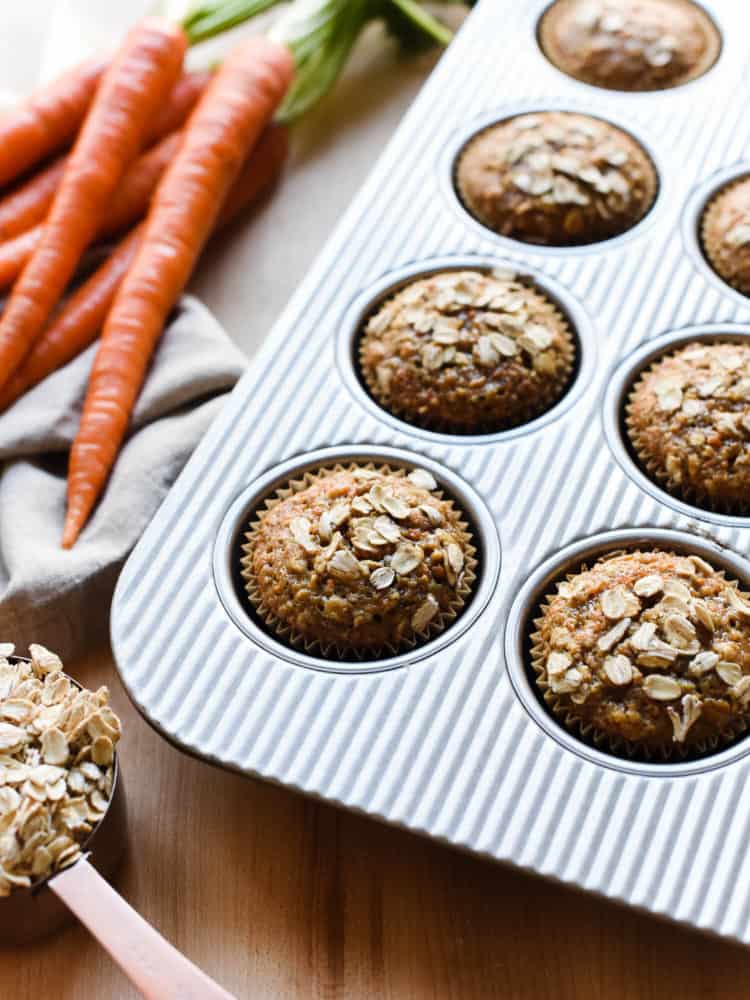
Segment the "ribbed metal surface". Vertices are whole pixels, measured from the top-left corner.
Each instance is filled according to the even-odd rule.
[[[549,66],[535,44],[534,27],[543,5],[483,0],[439,66],[323,253],[145,534],[122,574],[113,609],[112,635],[122,680],[139,708],[170,740],[212,761],[284,784],[487,855],[745,942],[750,942],[749,798],[741,793],[750,772],[744,758],[699,776],[624,774],[566,751],[536,724],[519,702],[505,669],[504,630],[509,606],[535,567],[572,541],[614,528],[650,526],[697,531],[749,556],[750,529],[681,515],[639,489],[612,457],[602,430],[602,395],[610,370],[638,345],[680,326],[721,322],[750,323],[750,309],[708,279],[683,244],[679,223],[691,191],[714,172],[749,156],[745,103],[748,21],[743,5],[726,0],[713,8],[726,40],[718,67],[700,81],[661,95],[616,95],[575,83]],[[219,599],[210,568],[217,530],[233,499],[256,478],[285,459],[327,446],[366,444],[399,447],[428,456],[464,478],[484,498],[496,521],[502,545],[501,579],[487,607],[466,633],[435,656],[389,672],[356,676],[327,674],[274,658],[234,626]],[[489,444],[450,443],[404,433],[350,393],[340,375],[338,330],[353,299],[393,269],[435,256],[472,253],[509,258],[555,279],[588,310],[598,344],[598,364],[585,393],[561,417],[532,433]],[[625,124],[650,147],[662,171],[662,189],[652,220],[631,239],[592,251],[538,252],[495,239],[459,212],[446,179],[448,155],[473,120],[516,108],[522,104],[579,108]]]

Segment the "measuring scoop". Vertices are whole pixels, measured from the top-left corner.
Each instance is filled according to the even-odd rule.
[[[74,915],[102,945],[144,997],[153,1000],[232,1000],[232,996],[213,981],[170,944],[125,901],[108,883],[123,856],[126,843],[126,804],[119,758],[115,753],[113,786],[107,809],[82,846],[82,856],[71,866],[36,883],[29,889],[16,889],[8,896],[0,899],[0,945],[24,945],[45,936],[69,923]]]

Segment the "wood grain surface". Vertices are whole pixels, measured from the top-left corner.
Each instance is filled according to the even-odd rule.
[[[114,704],[126,727],[120,754],[129,810],[129,853],[116,881],[119,891],[175,945],[233,994],[243,998],[491,998],[542,1000],[649,1000],[653,998],[723,1000],[748,996],[750,953],[548,883],[464,855],[412,835],[257,782],[209,767],[172,749],[136,714],[116,680],[110,657],[99,653],[74,670],[87,685],[111,684]],[[0,998],[78,1000],[136,997],[115,966],[81,927],[73,927],[20,953],[0,950]]]
[[[212,768],[177,752],[149,728],[128,703],[106,650],[68,668],[87,685],[109,684],[125,728],[120,758],[129,806],[129,853],[116,882],[118,889],[138,911],[224,987],[242,998],[414,998],[503,998],[507,1000],[653,1000],[737,1000],[750,994],[750,950],[743,950],[485,862],[279,789]],[[269,203],[214,244],[193,286],[250,355],[259,343],[381,149],[431,65],[426,57],[399,64],[379,45],[364,45],[337,93],[295,134],[295,157],[285,184]],[[53,938],[22,951],[0,950],[0,999],[5,1000],[117,1000],[136,996],[117,969],[80,927],[74,926]]]

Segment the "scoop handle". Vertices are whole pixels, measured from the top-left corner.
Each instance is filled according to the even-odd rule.
[[[147,1000],[236,1000],[233,996],[218,985],[170,944],[115,891],[88,861],[84,858],[49,881],[48,886],[91,932]]]

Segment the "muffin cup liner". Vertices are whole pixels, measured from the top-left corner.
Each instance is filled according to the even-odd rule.
[[[692,506],[717,514],[741,517],[750,516],[750,505],[745,505],[731,500],[720,501],[699,489],[694,484],[686,485],[677,483],[647,453],[647,446],[636,426],[633,417],[633,398],[646,377],[667,354],[657,359],[642,372],[631,388],[625,408],[625,422],[629,442],[642,469],[655,483],[677,499]]]
[[[658,174],[656,165],[648,151],[636,137],[620,126],[609,122],[602,116],[601,120],[629,138],[641,151],[648,166],[641,177],[644,188],[643,206],[641,211],[623,218],[621,226],[616,230],[604,235],[582,241],[562,242],[552,242],[540,239],[536,240],[501,232],[493,220],[484,214],[466,190],[461,181],[461,162],[473,143],[505,120],[496,122],[478,130],[466,143],[457,156],[453,170],[453,183],[456,194],[467,212],[484,226],[499,235],[508,237],[528,246],[547,246],[562,249],[569,249],[581,246],[592,246],[624,235],[645,219],[654,206],[658,189]],[[514,115],[506,120],[524,115]],[[544,113],[540,111],[529,114]]]
[[[578,717],[564,698],[554,693],[545,680],[546,671],[545,660],[548,649],[540,630],[544,616],[549,608],[549,600],[556,596],[554,591],[547,595],[539,605],[539,614],[533,621],[535,629],[530,635],[531,661],[535,682],[550,713],[570,732],[585,743],[592,744],[598,749],[620,757],[659,762],[681,761],[699,758],[732,744],[750,728],[750,720],[737,718],[726,729],[707,740],[697,741],[688,745],[674,743],[658,746],[640,744],[605,732]],[[589,568],[585,562],[564,577],[568,581]],[[638,555],[638,549],[627,550]],[[737,580],[728,580],[730,584],[737,584]],[[724,575],[723,571],[717,569],[718,574]]]
[[[270,633],[288,645],[310,654],[333,660],[343,660],[352,656],[358,660],[375,660],[405,653],[443,632],[461,613],[473,591],[478,565],[476,550],[469,524],[462,519],[457,522],[464,548],[465,562],[463,573],[449,607],[440,610],[422,632],[414,631],[397,645],[390,643],[375,647],[356,647],[323,642],[318,639],[311,639],[280,619],[264,603],[255,582],[252,570],[252,556],[256,537],[265,513],[290,496],[311,486],[315,481],[333,473],[363,470],[404,477],[411,470],[382,463],[351,463],[333,464],[306,471],[298,478],[290,480],[264,500],[262,508],[256,511],[245,535],[245,542],[242,547],[241,570],[247,595],[256,613]],[[454,508],[454,501],[438,490],[433,494]]]
[[[430,431],[458,436],[465,435],[492,434],[520,427],[544,415],[562,399],[571,384],[578,348],[568,320],[546,295],[543,290],[532,282],[527,285],[537,294],[544,298],[551,308],[550,317],[557,321],[557,329],[562,338],[561,352],[563,363],[556,379],[550,384],[547,392],[537,399],[536,403],[518,411],[517,420],[493,424],[478,424],[469,428],[446,421],[423,419],[417,419],[414,413],[401,406],[393,399],[384,400],[377,380],[368,373],[364,357],[366,337],[365,328],[369,315],[364,322],[358,340],[358,367],[360,376],[373,400],[387,412],[408,424]],[[376,308],[381,308],[393,299],[395,294],[381,301]]]
[[[745,174],[726,183],[709,199],[702,211],[700,225],[700,244],[707,261],[716,275],[730,287],[741,294],[750,296],[750,283],[745,285],[722,273],[719,264],[722,248],[719,240],[709,238],[709,225],[714,214],[720,210],[722,200],[734,189],[750,180],[749,175]]]

